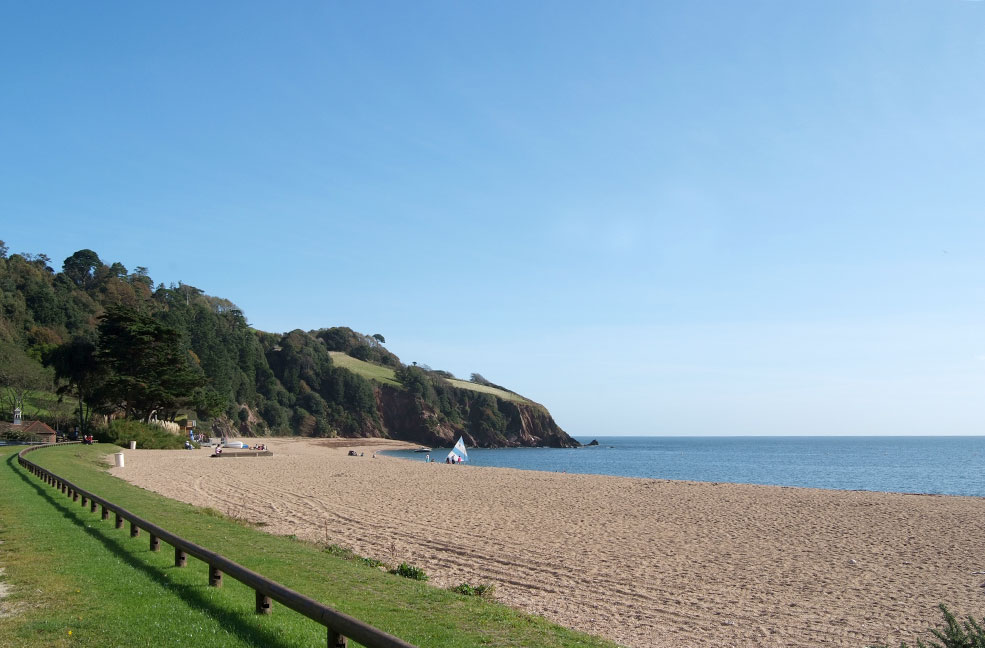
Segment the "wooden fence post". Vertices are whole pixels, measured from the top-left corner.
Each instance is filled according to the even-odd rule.
[[[115,515],[115,529],[119,529],[123,528],[124,524],[124,521],[122,517],[118,511]]]
[[[347,648],[347,639],[342,635],[335,632],[330,628],[327,629],[327,648]]]
[[[223,574],[221,570],[214,566],[209,564],[209,586],[216,587],[221,587]]]
[[[258,590],[255,591],[256,609],[256,614],[271,614],[272,610],[272,601],[269,596],[266,596]]]
[[[95,513],[97,509],[97,503],[94,499],[90,499],[90,511],[91,513]]]
[[[156,552],[160,550],[160,539],[151,533],[150,537],[149,546],[150,551]]]
[[[72,500],[73,502],[78,501],[79,497],[79,493],[77,491],[73,490],[72,491]]]
[[[88,498],[87,497],[83,495],[81,499],[81,507],[83,507],[87,506],[88,502]]]
[[[185,567],[187,563],[187,554],[180,548],[176,546],[175,549],[175,567]]]
[[[109,517],[109,510],[105,504],[102,505],[101,514],[101,519],[106,521]]]
[[[135,523],[131,521],[130,533],[130,537],[138,537],[140,532],[140,528]]]

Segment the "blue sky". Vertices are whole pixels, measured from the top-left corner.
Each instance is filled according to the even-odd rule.
[[[956,0],[820,2],[579,2],[5,3],[0,10],[0,236],[14,252],[46,252],[56,267],[75,250],[91,247],[107,262],[146,266],[155,282],[184,282],[237,303],[255,327],[272,332],[345,325],[366,333],[382,333],[395,354],[466,378],[473,371],[546,404],[565,430],[578,437],[626,434],[985,434],[985,3]]]

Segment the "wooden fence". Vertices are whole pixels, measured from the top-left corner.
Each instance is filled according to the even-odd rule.
[[[209,565],[209,586],[220,587],[225,574],[255,590],[256,611],[259,615],[272,612],[272,602],[276,601],[326,627],[328,648],[345,648],[348,637],[369,648],[415,648],[413,645],[303,595],[244,567],[206,548],[186,540],[92,493],[37,465],[25,457],[29,453],[55,444],[48,444],[25,449],[18,454],[18,462],[31,473],[50,486],[76,501],[80,500],[83,508],[88,506],[93,514],[101,507],[101,519],[106,520],[113,514],[116,529],[124,528],[125,521],[130,523],[130,537],[137,537],[142,529],[148,534],[150,551],[159,551],[162,541],[174,547],[175,567],[185,567],[189,555]]]

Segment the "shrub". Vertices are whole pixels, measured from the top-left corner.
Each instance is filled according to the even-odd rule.
[[[932,641],[925,643],[917,638],[917,648],[985,648],[985,617],[980,623],[975,621],[970,615],[964,622],[959,622],[943,603],[939,606],[944,618],[943,628],[934,628],[930,629],[931,634],[941,642]],[[907,648],[907,643],[901,643],[901,648]]]
[[[176,435],[157,426],[131,420],[113,420],[107,428],[95,428],[92,433],[97,441],[114,444],[127,448],[130,441],[136,441],[138,449],[180,449],[184,447],[185,437]]]
[[[421,581],[428,581],[428,576],[422,569],[408,564],[405,562],[400,564],[397,568],[391,569],[389,573],[395,574],[409,579]]]
[[[495,586],[491,584],[484,584],[472,585],[468,583],[463,583],[455,587],[451,588],[452,591],[465,596],[486,597],[491,596],[495,589]]]

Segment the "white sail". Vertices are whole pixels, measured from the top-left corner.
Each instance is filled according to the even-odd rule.
[[[462,462],[467,462],[468,458],[467,451],[464,442],[463,437],[460,437],[448,455],[448,459],[456,463],[460,458]]]

